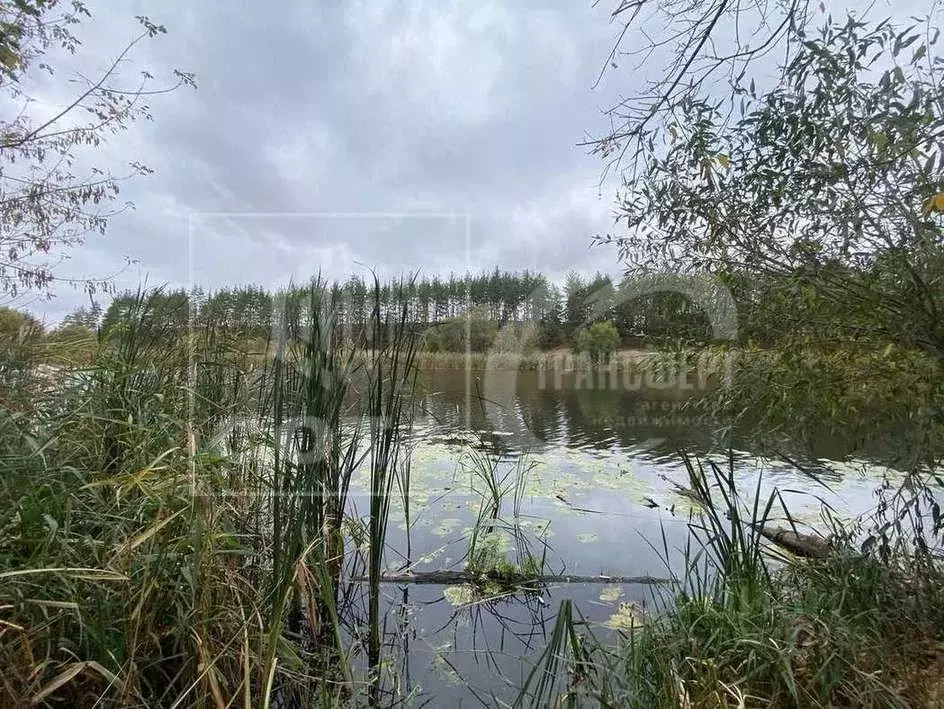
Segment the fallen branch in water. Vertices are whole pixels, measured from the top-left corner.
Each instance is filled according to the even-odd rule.
[[[673,579],[645,576],[614,576],[600,575],[592,576],[570,575],[544,575],[536,576],[508,573],[475,573],[463,571],[438,570],[434,571],[385,574],[380,577],[380,583],[442,584],[447,585],[469,583],[479,583],[485,581],[493,581],[508,585],[527,585],[559,583],[647,584],[651,585],[676,583]],[[351,579],[355,582],[366,582],[368,577],[361,576]]]
[[[774,544],[798,556],[809,558],[825,558],[829,556],[831,551],[828,541],[821,537],[810,534],[799,533],[789,529],[764,526],[759,529],[760,534]]]

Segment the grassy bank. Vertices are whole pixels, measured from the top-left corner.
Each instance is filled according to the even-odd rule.
[[[537,350],[525,353],[503,352],[477,352],[463,353],[422,351],[418,353],[417,363],[422,370],[452,369],[463,369],[484,370],[488,368],[506,370],[534,371],[541,369],[582,369],[590,367],[590,359],[585,355],[576,355],[566,348],[544,351]],[[623,350],[613,355],[612,364],[617,367],[624,368],[640,362],[648,353],[643,350]]]
[[[459,370],[470,369],[476,371],[492,370],[511,371],[563,371],[610,370],[621,374],[636,371],[671,374],[677,372],[680,365],[691,371],[699,367],[708,367],[719,372],[723,368],[727,352],[717,349],[692,349],[680,352],[651,349],[628,349],[617,351],[604,363],[594,364],[587,354],[576,354],[565,348],[543,351],[537,350],[524,353],[504,352],[485,352],[457,353],[420,351],[417,355],[417,365],[422,370]]]
[[[301,348],[275,343],[276,356],[263,362],[211,327],[182,336],[149,319],[149,300],[142,294],[126,321],[80,365],[45,369],[49,354],[17,341],[4,344],[0,431],[0,705],[94,706],[336,706],[377,700],[386,687],[380,662],[379,576],[390,500],[409,477],[400,444],[411,420],[407,400],[414,374],[412,339],[402,335],[397,319],[375,313],[376,330],[364,344],[376,354],[369,363],[356,363],[331,340],[333,314],[313,288],[308,319],[287,333]],[[341,532],[350,477],[361,464],[368,469],[372,508],[362,520],[368,544],[345,549]],[[369,591],[356,599],[364,607],[348,614],[365,622],[347,626],[338,611],[342,575],[353,569],[368,570]],[[361,399],[353,403],[345,396],[351,377],[364,382]],[[354,655],[367,655],[364,671],[354,672]]]

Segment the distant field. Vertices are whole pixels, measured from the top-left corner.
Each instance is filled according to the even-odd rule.
[[[568,349],[559,348],[554,350],[529,352],[524,354],[496,352],[484,353],[466,353],[420,352],[416,358],[419,369],[511,369],[526,370],[549,369],[559,370],[582,369],[590,367],[590,358],[582,354],[575,354]],[[609,366],[614,366],[619,370],[635,366],[669,362],[674,365],[682,354],[676,352],[634,348],[620,350],[612,356]],[[702,352],[709,353],[713,350],[693,350],[684,356],[691,358],[693,365]]]

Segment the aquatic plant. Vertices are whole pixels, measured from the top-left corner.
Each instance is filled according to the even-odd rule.
[[[470,475],[470,490],[480,498],[476,522],[472,528],[467,556],[467,570],[472,577],[480,579],[484,586],[526,586],[533,590],[539,587],[539,578],[546,573],[547,545],[546,539],[532,540],[522,525],[521,507],[529,475],[535,464],[525,454],[512,461],[504,460],[500,455],[480,445],[470,449],[464,464]],[[502,516],[502,504],[510,497],[511,515],[507,517]],[[534,552],[535,543],[540,543],[542,551],[539,555]],[[516,555],[513,561],[507,557],[512,549]]]

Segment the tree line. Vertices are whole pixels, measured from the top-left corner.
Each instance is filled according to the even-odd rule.
[[[586,278],[573,273],[560,285],[542,275],[526,271],[515,273],[497,270],[489,273],[377,283],[382,310],[404,312],[408,325],[425,335],[430,349],[448,351],[485,351],[502,329],[520,332],[525,323],[531,325],[532,345],[545,349],[572,345],[580,331],[596,321],[612,321],[624,345],[638,344],[648,339],[675,337],[700,341],[711,337],[706,316],[681,294],[668,292],[640,298],[631,294],[631,277],[615,283],[610,276],[599,274]],[[268,337],[278,322],[302,320],[309,285],[273,291],[256,286],[240,286],[213,291],[173,289],[156,290],[149,295],[150,318],[175,324],[180,328],[214,326],[260,338]],[[344,282],[320,283],[340,309],[340,321],[351,335],[368,324],[371,312],[374,284],[355,275]],[[138,294],[128,292],[115,296],[99,322],[104,332],[119,324],[133,308]],[[87,319],[87,309],[68,317],[69,323]]]
[[[489,350],[502,330],[520,336],[527,332],[528,346],[543,349],[566,347],[588,350],[587,337],[594,324],[606,323],[615,335],[618,346],[631,347],[672,342],[703,344],[717,339],[711,316],[722,308],[717,301],[697,299],[669,282],[663,289],[640,289],[641,277],[629,274],[618,282],[603,273],[586,278],[571,273],[563,283],[554,283],[540,273],[496,271],[476,274],[372,283],[355,275],[342,283],[318,281],[275,291],[256,286],[236,286],[213,291],[158,288],[145,294],[148,317],[155,325],[171,326],[179,331],[210,327],[248,338],[265,339],[273,337],[274,327],[304,321],[308,290],[313,286],[326,290],[338,308],[343,335],[352,338],[369,323],[376,288],[381,309],[403,315],[408,326],[423,336],[426,350],[458,352]],[[816,310],[822,318],[829,309],[812,290],[804,295],[803,279],[797,271],[782,276],[729,272],[708,279],[714,289],[735,306],[734,331],[739,343],[772,346],[796,334],[797,316],[805,309]],[[49,335],[62,340],[100,331],[104,334],[121,325],[139,306],[140,293],[129,291],[116,295],[105,310],[97,304],[72,311]],[[32,333],[43,329],[39,323],[27,317],[22,321]],[[8,309],[6,332],[15,332],[17,320]],[[873,272],[861,272],[856,278],[875,277]]]

